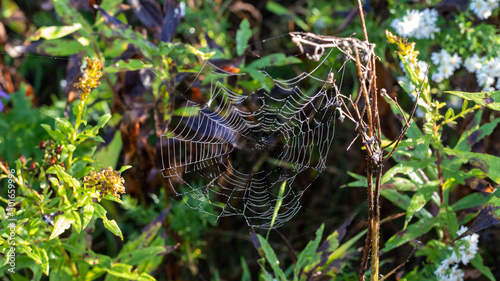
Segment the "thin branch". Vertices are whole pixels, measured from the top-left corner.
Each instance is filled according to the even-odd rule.
[[[397,148],[400,142],[404,136],[411,123],[407,121],[405,125],[399,134],[397,139],[395,139],[396,142],[393,148],[389,154],[387,155],[383,161],[383,163],[387,162],[393,154]],[[427,77],[429,66],[426,71],[426,74],[422,82],[421,88],[420,89],[417,93],[417,94],[413,108],[409,116],[408,120],[410,120],[414,117],[416,110],[418,107],[418,102],[421,93],[425,84],[425,80]],[[390,145],[392,145],[393,141]]]

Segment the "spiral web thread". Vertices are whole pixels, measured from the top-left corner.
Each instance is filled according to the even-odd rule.
[[[326,167],[326,161],[334,136],[336,119],[343,121],[341,86],[332,77],[339,77],[332,72],[324,79],[313,76],[332,54],[333,49],[338,48],[342,53],[336,57],[345,60],[343,67],[335,72],[342,74],[346,62],[354,60],[349,49],[354,44],[334,41],[328,52],[318,46],[307,56],[314,60],[321,60],[315,69],[288,80],[280,80],[272,77],[264,70],[260,71],[273,81],[274,87],[271,93],[266,92],[263,84],[261,89],[247,95],[235,93],[223,85],[219,80],[244,73],[232,74],[206,61],[196,79],[202,78],[201,72],[208,71],[220,79],[212,79],[208,102],[198,103],[188,100],[185,104],[193,114],[177,118],[161,138],[163,168],[161,172],[176,196],[180,196],[188,206],[203,212],[219,217],[234,216],[243,216],[249,226],[266,229],[278,227],[292,218],[300,209],[300,199]],[[306,80],[316,83],[315,88],[320,90],[314,92],[306,91],[301,88]],[[270,224],[278,201],[282,201],[273,225]],[[293,41],[308,39],[307,34],[292,35]],[[280,198],[279,189],[286,180],[285,189]],[[307,178],[309,183],[299,182],[298,178]],[[348,42],[360,42],[347,38]],[[301,52],[309,52],[300,46]]]

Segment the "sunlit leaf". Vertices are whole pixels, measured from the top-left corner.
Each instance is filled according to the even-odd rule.
[[[239,28],[236,33],[236,51],[238,56],[242,55],[245,51],[248,45],[247,44],[252,35],[252,32],[250,28],[250,24],[248,20],[245,18],[240,24]]]
[[[63,214],[59,216],[58,216],[54,225],[54,228],[51,234],[49,240],[53,239],[61,234],[67,229],[69,229],[71,225],[74,221],[74,218],[72,214]]]
[[[445,153],[450,156],[455,156],[459,158],[462,163],[468,163],[485,173],[489,178],[497,183],[500,183],[500,158],[492,155],[487,154],[461,151],[447,148],[443,148]]]
[[[453,94],[466,100],[474,101],[476,104],[484,106],[490,108],[494,110],[500,111],[500,91],[486,92],[482,92],[472,93],[457,91],[445,91],[445,93]]]
[[[65,26],[51,26],[41,27],[32,35],[27,39],[30,41],[36,41],[40,39],[40,38],[47,39],[57,39],[63,37],[72,33],[78,30],[82,27],[82,25],[78,23],[74,23],[73,25]]]

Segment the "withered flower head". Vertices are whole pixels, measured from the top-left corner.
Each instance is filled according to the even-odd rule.
[[[124,183],[124,179],[122,178],[120,173],[116,171],[109,167],[109,168],[98,173],[93,172],[89,175],[85,177],[83,182],[87,185],[88,188],[94,188],[99,193],[100,199],[104,198],[107,194],[111,194],[119,199],[120,195],[121,194],[125,193]]]

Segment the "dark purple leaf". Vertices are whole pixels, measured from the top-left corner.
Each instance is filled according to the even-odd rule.
[[[162,23],[162,15],[161,10],[157,2],[152,0],[128,0],[128,2],[131,6],[135,14],[144,25],[149,28],[159,28]]]
[[[181,9],[179,4],[175,4],[173,0],[167,0],[164,5],[165,15],[163,26],[161,33],[161,40],[164,42],[172,42],[175,31],[177,27],[181,20],[182,15],[181,14]]]
[[[128,26],[121,21],[108,13],[99,6],[98,5],[94,5],[94,8],[100,12],[102,17],[103,17],[105,23],[106,23],[113,29],[120,28],[118,29],[125,30],[127,27]]]
[[[455,239],[455,241],[464,237],[480,231],[500,223],[500,217],[495,213],[499,208],[499,207],[492,205],[487,204],[484,208],[482,208],[479,214],[473,221],[467,231]]]

